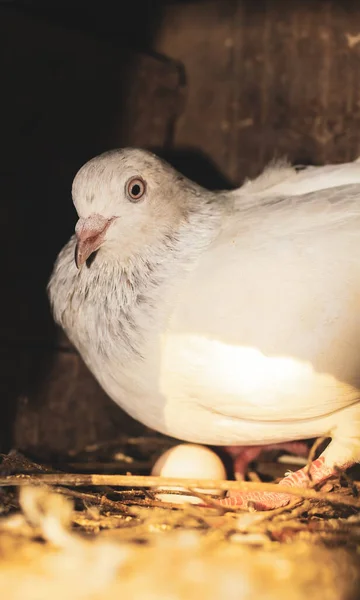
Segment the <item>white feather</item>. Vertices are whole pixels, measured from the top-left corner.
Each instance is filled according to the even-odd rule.
[[[129,208],[120,195],[114,196],[114,175],[106,213],[125,216],[110,232],[111,242],[104,244],[90,268],[77,272],[72,260],[75,241],[71,241],[58,259],[49,288],[55,315],[107,393],[131,415],[153,428],[187,441],[214,444],[258,444],[329,434],[355,458],[360,459],[360,302],[360,162],[307,169],[297,172],[287,165],[274,165],[258,178],[233,192],[212,194],[185,180],[157,159],[139,151],[123,151],[111,159],[111,169],[116,170],[117,189],[123,189],[122,172],[146,173],[149,194],[141,208]],[[83,216],[97,208],[92,189],[101,190],[101,207],[107,198],[106,158],[100,158],[101,169],[82,170],[91,207],[82,193],[82,179],[76,180],[76,200]],[[164,243],[165,222],[172,243]],[[146,224],[146,243],[142,233]]]

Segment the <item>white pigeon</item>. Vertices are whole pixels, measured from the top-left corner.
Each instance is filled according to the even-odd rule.
[[[73,236],[58,256],[48,288],[55,321],[61,326],[107,394],[131,416],[153,429],[185,441],[223,446],[262,445],[327,435],[331,442],[309,470],[313,482],[320,482],[360,461],[360,162],[297,170],[283,163],[270,165],[263,174],[234,191],[211,192],[190,181],[152,153],[129,148],[107,152],[87,162],[76,175],[72,188],[73,200],[79,219]],[[287,503],[290,497],[279,494],[236,493],[223,501],[244,506],[252,502],[259,508],[270,508]],[[283,478],[282,485],[306,485],[310,482],[304,469]]]

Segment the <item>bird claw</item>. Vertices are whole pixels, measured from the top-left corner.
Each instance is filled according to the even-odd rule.
[[[286,506],[291,500],[293,496],[289,494],[277,492],[255,491],[251,492],[229,491],[228,496],[220,501],[222,505],[230,507],[239,507],[246,508],[253,507],[259,510],[270,510]],[[324,456],[321,456],[311,463],[310,470],[303,468],[288,474],[278,484],[282,486],[307,488],[312,484],[320,483],[327,479],[334,474],[334,466],[326,466]]]
[[[224,506],[235,508],[254,508],[257,510],[270,510],[286,506],[290,501],[292,497],[291,495],[277,492],[262,492],[258,491],[250,492],[233,491],[229,492],[228,496],[219,502]]]

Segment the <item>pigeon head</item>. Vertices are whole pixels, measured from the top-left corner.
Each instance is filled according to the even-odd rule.
[[[77,240],[76,253],[76,263],[79,269],[95,251],[100,250],[103,255],[129,256],[141,247],[149,246],[162,236],[173,231],[186,216],[192,199],[201,196],[200,188],[174,170],[171,166],[149,152],[130,148],[107,152],[92,159],[83,166],[76,175],[72,187],[73,201],[79,218],[75,230]]]

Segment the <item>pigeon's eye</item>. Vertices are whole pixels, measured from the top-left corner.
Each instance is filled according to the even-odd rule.
[[[146,189],[146,185],[144,180],[138,177],[132,178],[127,182],[126,187],[126,192],[128,199],[132,202],[138,202],[142,198],[145,193]]]

